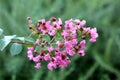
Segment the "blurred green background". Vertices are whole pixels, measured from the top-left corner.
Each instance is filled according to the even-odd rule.
[[[0,0],[0,28],[4,29],[4,34],[8,35],[12,35],[15,34],[18,36],[28,36],[30,32],[27,28],[28,24],[25,17],[29,16],[31,17],[34,23],[35,23],[40,19],[44,18],[48,19],[53,16],[57,18],[62,18],[62,20],[72,19],[71,18],[75,19],[77,18],[82,20],[83,19],[87,20],[87,22],[86,26],[88,26],[97,27],[99,35],[99,38],[98,38],[96,43],[91,44],[91,43],[87,45],[86,52],[86,56],[84,57],[77,56],[71,57],[71,62],[67,68],[63,69],[58,69],[51,71],[50,71],[46,68],[46,64],[42,65],[42,69],[38,70],[34,68],[34,63],[28,60],[27,56],[26,58],[26,53],[27,49],[24,47],[23,51],[19,55],[13,56],[11,56],[9,50],[9,45],[4,51],[0,51],[0,80],[120,80],[120,27],[120,0]]]

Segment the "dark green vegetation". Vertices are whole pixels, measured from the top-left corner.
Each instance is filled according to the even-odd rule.
[[[99,35],[99,38],[98,38],[96,43],[92,44],[88,44],[86,50],[86,56],[84,57],[77,56],[71,57],[71,61],[72,60],[70,64],[67,68],[63,69],[59,69],[51,71],[47,70],[46,65],[46,63],[43,63],[42,67],[39,71],[32,66],[36,65],[27,59],[26,54],[26,48],[24,48],[23,52],[18,55],[14,56],[10,56],[9,45],[4,51],[0,52],[0,80],[120,80],[120,0],[0,0],[0,28],[4,29],[4,34],[8,35],[10,34],[11,35],[15,34],[18,36],[27,36],[31,32],[27,29],[28,25],[28,24],[25,17],[30,16],[35,23],[39,19],[44,18],[48,19],[52,16],[58,17],[62,18],[62,20],[70,19],[71,18],[75,19],[76,18],[83,19],[87,20],[87,26],[93,26],[97,27]]]

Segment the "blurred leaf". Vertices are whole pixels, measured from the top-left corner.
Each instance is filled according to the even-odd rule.
[[[34,75],[32,80],[37,80],[41,79],[43,72],[43,68],[39,69],[41,70],[36,70],[35,74],[34,72],[35,75]]]
[[[20,70],[22,67],[21,67],[23,64],[23,59],[19,57],[20,58],[16,57],[12,57],[11,59],[7,59],[7,63],[5,63],[5,67],[8,73],[9,72],[11,74],[17,74]]]
[[[87,72],[85,76],[84,75],[83,80],[87,80],[92,76],[99,64],[96,62]],[[79,80],[81,80],[81,76],[80,75]]]
[[[22,44],[15,43],[14,42],[10,48],[10,52],[12,56],[19,54],[22,50]]]
[[[10,43],[12,39],[16,37],[16,35],[13,35],[9,36],[4,36],[4,38],[0,40],[0,49],[1,51]]]
[[[105,55],[106,62],[107,61],[111,60],[109,59],[110,57],[111,49],[113,41],[113,38],[111,38],[109,39],[108,40],[106,44]]]
[[[3,31],[0,27],[0,35],[2,35]]]
[[[61,80],[65,80],[66,76],[70,75],[74,70],[74,68],[72,66],[69,70],[65,69],[60,69],[58,77],[59,76],[60,76],[59,79]],[[63,73],[64,73],[64,74],[63,75]]]
[[[110,78],[108,74],[103,74],[101,78],[101,80],[110,80]]]
[[[103,57],[99,55],[98,52],[94,51],[93,54],[94,52],[94,57],[97,62],[105,69],[113,73],[120,79],[120,72],[108,63],[102,58]]]

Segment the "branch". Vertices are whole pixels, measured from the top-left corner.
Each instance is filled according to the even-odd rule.
[[[31,42],[27,42],[15,41],[11,41],[11,43],[15,43],[22,44],[28,44],[33,45],[35,44]]]

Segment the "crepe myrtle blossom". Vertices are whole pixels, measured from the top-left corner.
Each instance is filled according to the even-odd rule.
[[[84,40],[82,40],[79,45],[78,48],[79,46],[78,54],[80,54],[82,56],[86,55],[85,54],[84,50],[85,48],[86,41]]]
[[[50,61],[51,58],[49,53],[45,55],[44,58],[45,61]]]
[[[27,55],[30,61],[31,60],[33,59],[33,54],[34,48],[32,47],[28,47]]]
[[[50,53],[55,49],[51,46],[47,48]]]
[[[39,69],[40,67],[41,69],[41,63],[37,63],[35,66],[35,68]]]
[[[32,22],[31,18],[29,16],[27,19],[29,23],[29,29],[35,33],[33,36],[35,36],[36,40],[33,44],[28,47],[27,56],[29,59],[35,63],[36,63],[35,68],[40,69],[41,67],[41,62],[43,61],[47,62],[47,67],[50,71],[51,70],[61,67],[59,68],[64,68],[68,66],[68,65],[71,61],[70,62],[70,57],[72,57],[76,55],[81,56],[85,56],[85,50],[87,41],[88,42],[96,42],[96,41],[98,37],[97,29],[96,28],[84,27],[86,23],[86,21],[84,20],[75,19],[75,20],[72,19],[66,20],[64,23],[61,19],[61,18],[56,19],[55,17],[50,18],[48,21],[44,19],[38,20],[37,25],[36,27]],[[47,39],[46,37],[47,35]]]
[[[96,42],[96,40],[98,37],[97,29],[95,28],[90,29],[90,27],[86,28],[84,28],[84,29],[86,33],[87,34],[91,37],[89,41],[92,42]]]
[[[90,42],[96,42],[96,38],[98,37],[97,30],[98,29],[94,28],[92,29],[91,29],[90,33],[91,39],[90,37]]]

